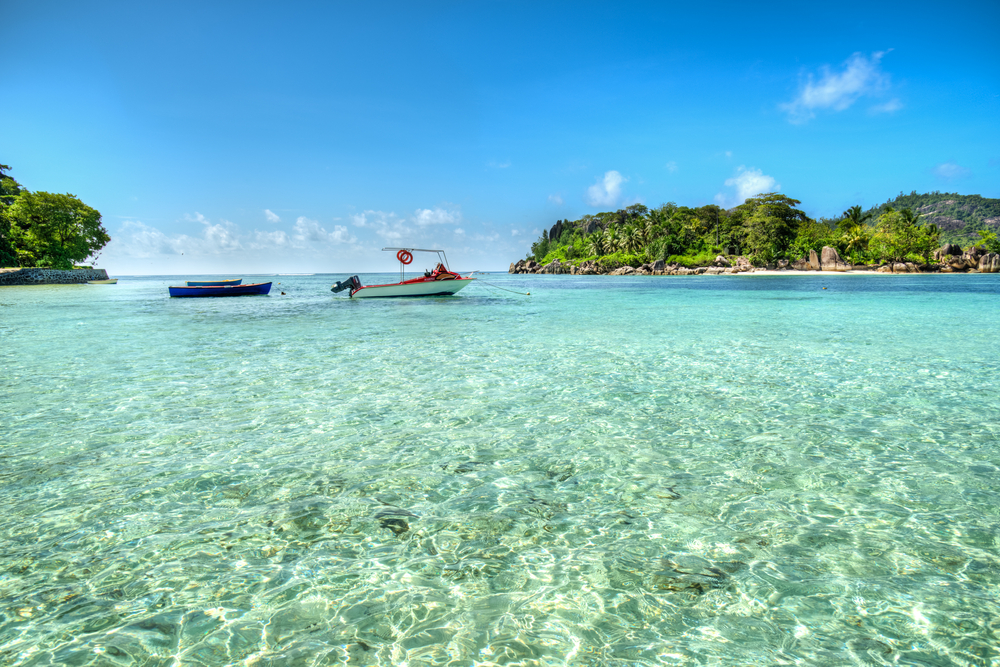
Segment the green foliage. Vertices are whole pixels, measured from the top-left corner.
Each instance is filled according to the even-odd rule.
[[[932,239],[926,228],[915,223],[918,217],[908,210],[896,211],[891,208],[877,219],[872,237],[869,243],[870,257],[880,261],[906,261],[907,255],[915,255],[919,258],[928,256],[932,248]]]
[[[826,225],[810,220],[806,220],[799,225],[794,239],[790,245],[787,255],[792,259],[808,257],[810,250],[820,252],[823,246],[834,244],[835,233]]]
[[[862,213],[861,206],[855,205],[844,212],[842,218],[837,224],[837,228],[841,231],[846,231],[852,228],[864,225],[873,215],[871,211]]]
[[[937,191],[920,195],[914,191],[909,194],[900,193],[897,197],[871,209],[870,213],[877,217],[891,209],[902,210],[909,209],[920,214],[923,223],[935,225],[941,234],[938,243],[954,243],[964,247],[979,241],[977,232],[981,229],[1000,230],[1000,199],[991,199],[976,195],[961,195],[957,193],[942,193]]]
[[[537,241],[532,244],[531,249],[528,255],[527,259],[533,259],[537,262],[541,263],[543,258],[549,253],[549,241],[547,237],[547,232],[543,229],[542,237]]]
[[[669,256],[666,260],[668,263],[672,263],[691,268],[709,265],[713,263],[717,254],[710,250],[704,250],[698,251],[692,250],[685,254]]]
[[[75,262],[79,262],[96,253],[111,240],[101,223],[100,212],[86,205],[73,195],[22,190],[7,211],[14,246],[20,265],[27,267],[47,267],[61,269],[71,269]]]
[[[980,237],[980,242],[976,245],[983,247],[987,252],[994,253],[1000,253],[1000,238],[996,232],[986,229],[982,229],[977,232]]]
[[[751,261],[756,264],[765,264],[785,257],[797,235],[798,227],[804,222],[810,220],[806,214],[796,208],[801,202],[777,193],[766,193],[747,199],[745,203],[738,207],[738,214],[741,218],[745,245]]]
[[[644,256],[638,254],[619,251],[601,257],[597,259],[597,263],[601,266],[608,269],[613,269],[628,265],[635,268],[640,266],[647,261]]]
[[[8,210],[21,190],[20,184],[5,173],[11,168],[6,165],[0,164],[0,267],[17,266],[17,255],[14,244]]]

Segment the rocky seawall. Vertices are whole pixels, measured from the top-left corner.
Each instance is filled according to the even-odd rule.
[[[105,269],[84,269],[62,270],[38,268],[6,268],[0,270],[0,286],[19,285],[68,284],[74,284],[85,283],[91,280],[107,280],[108,276]]]
[[[746,257],[729,258],[719,255],[710,266],[687,267],[676,264],[668,264],[661,260],[643,264],[639,267],[625,266],[611,266],[591,260],[578,262],[554,260],[544,266],[532,260],[520,260],[510,265],[509,273],[516,274],[626,275],[709,275],[732,274],[769,270],[806,271],[872,271],[882,273],[1000,273],[1000,254],[986,252],[977,246],[963,252],[959,247],[948,244],[934,252],[934,262],[920,265],[909,262],[886,263],[878,265],[851,265],[842,260],[837,250],[831,247],[823,247],[821,253],[810,251],[809,257],[792,262],[781,260],[765,267],[754,267]]]

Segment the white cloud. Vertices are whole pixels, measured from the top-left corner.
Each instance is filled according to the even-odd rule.
[[[511,232],[511,236],[514,237],[518,236],[520,235],[520,231],[516,229],[512,229]]]
[[[282,248],[291,246],[291,238],[283,231],[277,231],[265,232],[254,230],[247,245],[252,249],[257,250],[272,250],[276,248]]]
[[[339,225],[335,225],[333,231],[329,232],[316,221],[303,217],[299,217],[293,228],[292,238],[296,245],[310,246],[349,243],[355,243],[357,239],[351,235],[346,227]]]
[[[125,257],[146,258],[159,255],[181,255],[185,247],[189,247],[196,240],[186,235],[180,235],[169,237],[158,229],[146,225],[141,222],[128,220],[123,223],[119,232],[115,234],[109,248],[113,250],[115,255]],[[106,262],[108,253],[105,253]]]
[[[594,207],[605,206],[613,206],[618,200],[621,195],[621,185],[628,180],[617,171],[611,170],[605,173],[602,179],[587,189],[585,200],[587,204]]]
[[[945,162],[934,167],[932,171],[938,178],[947,181],[959,180],[968,177],[972,173],[969,169],[961,166],[953,162]]]
[[[675,161],[671,161],[666,163],[665,167],[669,173],[673,173],[678,170],[678,166]]]
[[[828,66],[821,67],[822,75],[818,82],[810,72],[804,84],[800,85],[798,96],[790,102],[778,106],[788,114],[790,122],[803,123],[814,117],[816,110],[827,109],[842,111],[850,107],[859,97],[879,92],[889,87],[889,77],[880,70],[880,61],[886,52],[875,52],[869,59],[860,53],[854,53],[844,64],[842,72],[832,72]]]
[[[726,180],[725,185],[735,189],[735,196],[731,197],[719,192],[715,197],[715,201],[721,206],[727,208],[741,204],[748,198],[763,193],[779,191],[781,186],[773,177],[763,174],[760,169],[747,169],[741,165],[738,169],[735,176]]]
[[[507,160],[503,162],[499,162],[491,160],[491,161],[487,163],[487,166],[491,168],[501,169],[505,169],[511,167],[511,161]]]
[[[300,216],[289,230],[273,229],[243,229],[227,219],[214,222],[199,213],[183,216],[187,220],[200,223],[197,233],[171,232],[168,225],[163,231],[139,221],[126,219],[118,229],[113,231],[113,240],[101,255],[101,262],[108,266],[124,267],[117,271],[142,273],[155,272],[177,273],[261,270],[287,270],[309,265],[312,269],[336,256],[346,257],[356,251],[357,238],[351,234],[347,226],[335,225],[328,229],[315,220]]]
[[[215,254],[222,254],[242,249],[242,245],[239,236],[239,229],[234,223],[224,220],[214,225],[206,221],[203,236],[207,244],[206,251]]]
[[[557,195],[549,195],[547,200],[551,203],[561,206],[564,202],[561,196]]]
[[[448,210],[437,207],[433,209],[418,209],[413,216],[413,221],[417,226],[422,227],[444,224],[458,224],[461,220],[461,214],[456,210]]]
[[[239,238],[239,229],[234,223],[224,220],[219,223],[211,223],[202,213],[196,212],[192,215],[185,214],[185,219],[205,225],[201,236],[193,248],[188,249],[196,254],[223,254],[227,252],[240,249],[241,245]],[[181,234],[174,239],[195,239]]]
[[[264,213],[268,221],[272,223],[276,223],[281,221],[280,217],[268,209],[264,209]]]
[[[731,158],[732,156],[732,151],[725,151],[724,156],[725,154],[726,158]]]
[[[410,239],[414,233],[413,229],[407,225],[406,221],[393,212],[386,213],[382,211],[366,210],[362,214],[352,215],[351,220],[356,227],[371,228],[382,239],[389,242],[398,242],[403,239]]]
[[[243,236],[235,224],[226,220],[214,225],[201,214],[197,213],[193,216],[186,214],[185,219],[202,223],[204,227],[200,235],[192,236],[185,234],[168,235],[157,229],[138,221],[126,220],[119,231],[114,235],[113,245],[109,244],[109,251],[104,254],[105,261],[111,257],[126,259],[141,259],[162,256],[213,256],[232,255],[244,250],[247,245],[253,246],[251,238]]]

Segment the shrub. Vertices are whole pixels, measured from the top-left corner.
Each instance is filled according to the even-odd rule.
[[[714,262],[716,255],[711,249],[704,249],[700,251],[686,253],[682,255],[673,255],[668,258],[668,263],[675,263],[688,268],[693,268],[703,266],[709,266]]]

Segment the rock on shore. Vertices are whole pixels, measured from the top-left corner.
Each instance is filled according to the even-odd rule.
[[[63,270],[39,268],[6,268],[0,270],[0,286],[11,285],[73,284],[78,284],[93,280],[107,280],[108,276],[105,269],[83,269]]]

